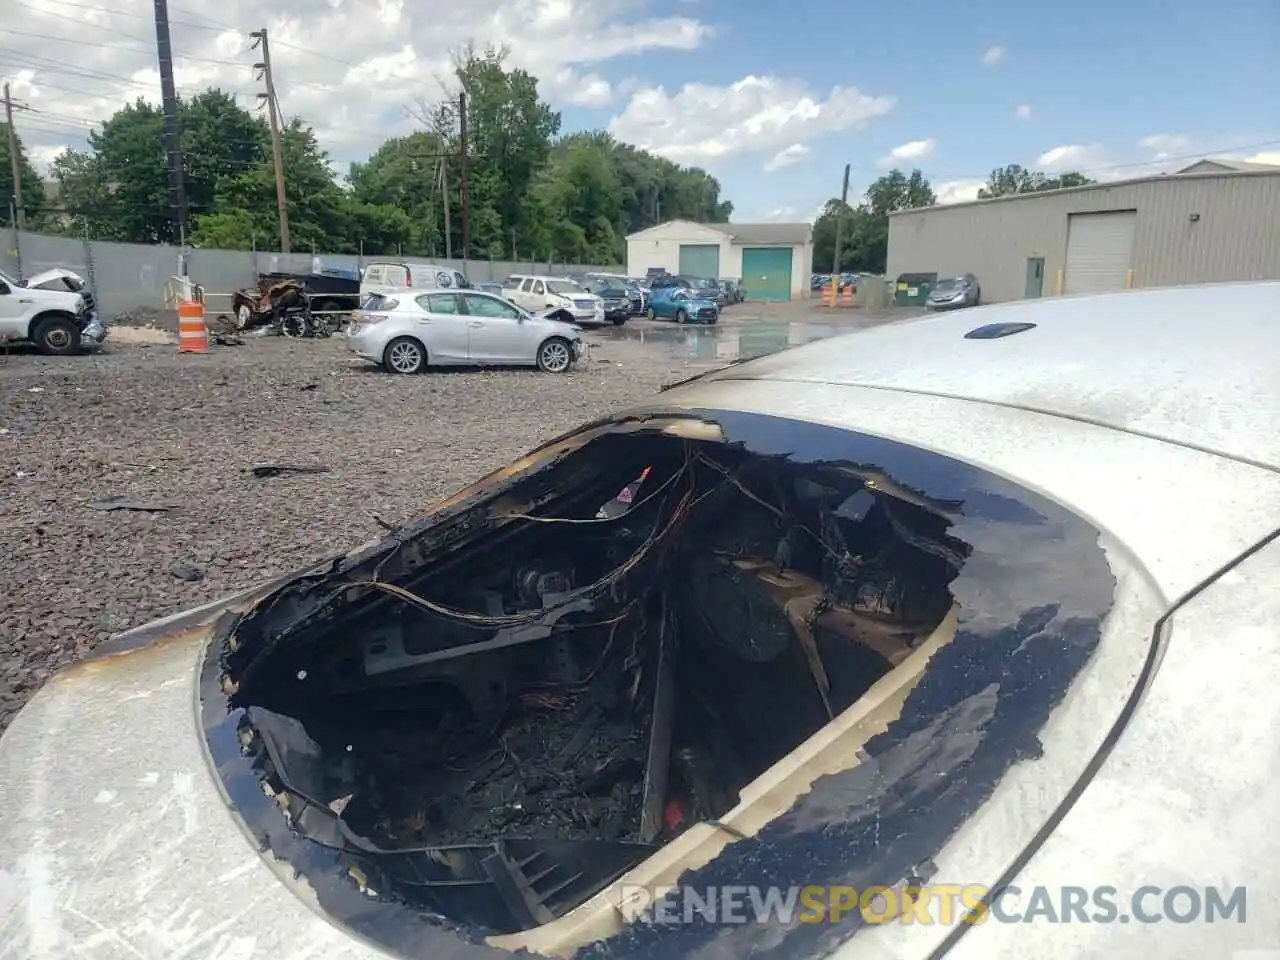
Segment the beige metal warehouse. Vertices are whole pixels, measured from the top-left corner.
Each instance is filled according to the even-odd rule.
[[[1183,173],[893,213],[890,217],[887,268],[890,279],[905,273],[937,273],[939,277],[972,273],[978,278],[984,303],[1043,296],[1192,283],[1280,279],[1280,168],[1206,171],[1199,165]]]

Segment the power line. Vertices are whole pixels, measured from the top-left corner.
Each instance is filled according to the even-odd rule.
[[[0,33],[5,33],[17,36],[50,41],[57,43],[67,43],[117,51],[142,54],[148,52],[145,48],[138,48],[128,47],[112,44],[104,44],[98,41],[86,40],[29,32],[13,30],[8,28],[0,28]],[[240,62],[219,58],[212,58],[183,54],[179,54],[176,59],[230,66],[241,66]]]
[[[120,16],[152,20],[154,15],[105,7],[95,3],[83,3],[76,0],[45,0],[45,2],[57,3],[66,6],[87,10],[98,13],[104,13]],[[207,26],[190,21],[176,20],[170,19],[170,25],[181,26],[193,29],[222,33],[239,31],[233,28]],[[55,12],[36,7],[21,0],[12,0],[20,5],[30,7],[45,15],[61,16]],[[104,29],[88,21],[76,20],[97,29]]]

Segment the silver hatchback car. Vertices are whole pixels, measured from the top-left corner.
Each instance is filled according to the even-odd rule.
[[[462,365],[528,365],[553,374],[569,371],[584,351],[579,327],[551,316],[533,315],[501,297],[475,290],[423,292],[404,290],[395,295],[371,294],[354,314],[347,341],[355,354],[375,362],[394,373],[415,375],[429,366]]]

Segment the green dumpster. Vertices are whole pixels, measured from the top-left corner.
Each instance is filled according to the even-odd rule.
[[[893,301],[894,307],[909,306],[924,306],[938,276],[936,272],[930,273],[904,273],[898,277],[895,286]]]

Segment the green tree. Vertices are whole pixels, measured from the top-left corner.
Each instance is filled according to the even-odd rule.
[[[325,152],[319,146],[312,129],[295,116],[281,132],[281,152],[285,176],[291,247],[295,252],[308,252],[313,246],[318,252],[357,253],[358,238],[348,232],[348,196],[336,183]],[[265,248],[279,248],[279,223],[274,170],[268,151],[265,147],[258,163],[236,176],[220,179],[215,202],[219,211],[245,210],[249,212],[260,236],[259,245]],[[196,217],[197,233],[203,236],[204,222]]]
[[[269,150],[269,130],[264,120],[237,105],[233,96],[218,89],[210,89],[181,104],[180,120],[185,164],[185,183],[189,212],[196,215],[216,210],[216,192],[220,183],[262,163]]]
[[[937,199],[929,183],[918,168],[908,175],[896,169],[872,182],[858,207],[852,207],[836,199],[829,201],[814,226],[813,270],[820,272],[852,271],[882,273],[886,267],[889,214],[898,210],[932,206]],[[840,264],[833,263],[837,221],[840,225],[842,239]]]
[[[398,247],[406,254],[434,256],[443,252],[442,209],[439,173],[445,147],[434,133],[418,132],[408,136],[386,140],[365,163],[352,163],[347,179],[351,190],[351,210],[355,235],[363,240],[366,252],[393,253]]]
[[[28,229],[39,226],[46,207],[43,181],[29,160],[20,137],[15,130],[15,140],[17,147],[20,185],[22,189],[25,220]],[[9,147],[8,126],[0,121],[0,225],[7,226],[12,225],[11,206],[16,200]]]
[[[524,70],[507,67],[507,48],[486,47],[482,52],[470,44],[454,55],[454,82],[445,98],[435,103],[419,103],[416,113],[439,139],[448,155],[448,180],[455,211],[460,209],[461,151],[460,94],[466,94],[469,154],[468,175],[472,251],[496,255],[505,251],[504,231],[522,233],[528,225],[525,201],[538,171],[544,166],[561,123],[560,114],[539,98],[536,78]],[[461,217],[452,222],[453,250],[461,253]]]
[[[539,186],[545,204],[543,215],[553,218],[552,240],[556,253],[563,257],[590,263],[614,263],[622,254],[619,230],[625,229],[622,186],[612,156],[589,138],[574,138],[558,146]],[[566,226],[574,227],[572,231],[565,231]]]
[[[81,225],[87,222],[93,236],[104,239],[149,243],[177,243],[173,231],[162,109],[141,99],[122,108],[89,135],[89,152],[67,150],[53,163],[53,174],[59,185],[61,206]],[[233,96],[215,88],[179,103],[179,119],[184,155],[184,177],[190,214],[196,217],[216,212],[218,185],[261,163],[269,139],[264,122],[237,105]]]
[[[1090,185],[1094,181],[1077,172],[1070,172],[1055,176],[1050,176],[1040,172],[1028,169],[1016,164],[993,169],[985,186],[979,190],[978,199],[989,199],[1009,195],[1033,193],[1078,186]]]
[[[92,236],[102,239],[147,243],[172,242],[172,231],[161,109],[140,99],[122,108],[88,136],[88,153],[68,149],[53,162],[53,175],[58,182],[60,200],[65,210],[78,220],[87,222]]]
[[[596,131],[559,136],[561,116],[538,96],[537,80],[525,71],[508,67],[505,49],[466,47],[456,56],[450,91],[439,102],[418,104],[425,131],[385,141],[363,162],[352,164],[345,185],[339,185],[309,126],[295,117],[281,134],[292,249],[355,253],[361,246],[370,254],[462,255],[461,130],[457,93],[467,94],[470,256],[611,263],[622,259],[625,235],[668,219],[727,222],[733,206],[720,198],[720,182],[700,168],[682,167]],[[233,97],[213,88],[180,104],[192,244],[210,248],[275,248],[279,234],[274,173],[266,123],[237,106]],[[67,151],[55,162],[53,171],[77,232],[86,227],[97,238],[138,242],[173,242],[161,110],[140,100],[121,109],[90,135],[88,151]],[[446,208],[451,229],[445,237]]]

